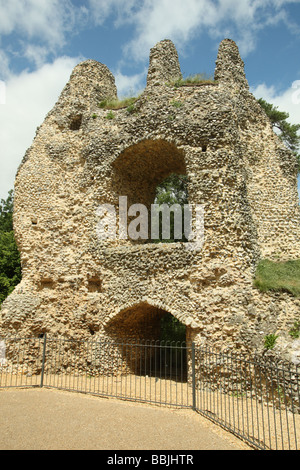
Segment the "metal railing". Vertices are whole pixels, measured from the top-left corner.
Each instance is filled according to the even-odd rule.
[[[257,449],[293,450],[299,449],[300,423],[300,405],[299,368],[292,363],[277,363],[272,360],[260,357],[248,358],[232,354],[215,352],[209,349],[204,349],[194,344],[164,343],[158,341],[134,343],[110,342],[105,340],[83,341],[46,337],[40,338],[7,338],[0,341],[0,387],[47,387],[155,404],[173,407],[191,408],[239,437]]]

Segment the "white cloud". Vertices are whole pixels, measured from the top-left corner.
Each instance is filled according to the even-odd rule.
[[[139,10],[132,18],[134,20],[136,29],[136,36],[126,46],[125,51],[135,58],[145,58],[149,53],[149,49],[157,42],[162,39],[168,38],[179,44],[187,42],[196,28],[199,28],[210,14],[207,2],[198,2],[194,0],[185,0],[185,2],[178,0],[145,1],[144,8]]]
[[[293,124],[300,124],[300,81],[291,82],[290,87],[282,92],[278,92],[274,86],[268,86],[264,83],[260,84],[251,90],[256,98],[262,98],[273,105],[278,107],[279,110],[289,113],[288,121]]]
[[[0,78],[5,79],[10,75],[10,69],[9,65],[10,61],[8,56],[4,51],[0,49]]]
[[[148,69],[144,69],[144,71],[138,74],[130,76],[129,75],[125,75],[119,70],[113,73],[114,75],[117,88],[118,96],[120,98],[128,96],[136,96],[144,89],[146,82],[146,78]]]
[[[31,62],[35,64],[36,68],[40,68],[46,61],[48,53],[48,51],[47,47],[45,47],[33,44],[29,44],[24,46],[24,50],[23,57],[27,59]]]
[[[277,107],[281,111],[289,113],[289,117],[287,120],[292,124],[300,124],[300,80],[295,80],[288,89],[280,93],[276,91],[275,87],[271,86],[269,87],[264,84],[261,84],[251,90],[251,91],[257,99],[261,98]],[[299,200],[300,198],[300,174],[298,177],[298,186]]]
[[[148,56],[149,50],[157,41],[167,38],[172,39],[180,50],[184,50],[191,38],[198,36],[204,31],[218,41],[228,36],[237,41],[242,55],[246,55],[256,47],[257,32],[267,25],[270,27],[282,22],[293,32],[299,32],[299,28],[286,13],[285,6],[294,3],[299,3],[299,0],[154,0],[89,0],[81,5],[74,0],[0,0],[0,36],[11,35],[17,38],[22,50],[13,50],[14,54],[21,54],[38,65],[47,60],[49,52],[57,54],[76,31],[86,28],[88,19],[93,24],[101,27],[108,18],[113,22],[115,29],[124,25],[130,26],[132,30],[131,38],[124,45],[124,51],[131,60],[145,60]]]
[[[112,15],[115,17],[115,25],[117,26],[128,20],[135,12],[139,7],[142,8],[144,7],[145,0],[104,0],[89,0],[88,2],[91,12],[93,20],[97,25],[102,25],[109,16]]]
[[[2,35],[5,35],[17,32],[29,38],[40,37],[44,41],[54,45],[60,44],[64,39],[64,31],[70,28],[72,24],[70,21],[72,9],[72,4],[67,0],[9,0],[11,1],[0,0],[0,28]]]
[[[116,27],[126,24],[133,26],[133,37],[124,47],[125,53],[132,58],[144,60],[148,55],[150,48],[159,40],[169,38],[179,45],[178,47],[184,47],[191,38],[201,34],[204,30],[219,41],[222,37],[229,36],[238,43],[243,56],[256,48],[257,33],[266,26],[274,26],[282,22],[293,32],[300,31],[292,19],[289,18],[284,7],[292,3],[299,3],[299,0],[187,0],[129,0],[125,2],[121,0],[90,0],[89,2],[96,24],[102,24],[110,16],[114,18]]]
[[[6,198],[9,190],[13,188],[15,175],[21,161],[27,148],[30,146],[35,135],[36,128],[42,123],[46,115],[56,102],[64,86],[68,80],[74,66],[79,62],[78,58],[63,57],[56,60],[51,64],[47,64],[32,73],[24,72],[17,76],[12,76],[6,83],[6,104],[0,105],[0,140],[1,144],[0,161],[0,198]]]
[[[6,57],[7,63],[9,56],[22,57],[33,62],[37,67],[49,60],[49,54],[57,54],[65,45],[69,36],[77,33],[77,31],[86,26],[86,21],[88,17],[88,11],[86,7],[74,5],[71,0],[11,0],[8,2],[4,0],[0,0],[0,42],[3,37],[8,36],[13,38],[7,50],[0,50],[0,56]],[[9,75],[7,67],[0,66],[0,72],[4,78]]]

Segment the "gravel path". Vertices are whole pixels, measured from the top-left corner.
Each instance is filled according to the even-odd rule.
[[[102,398],[73,392],[69,392],[50,389],[23,389],[0,389],[1,412],[0,417],[0,450],[153,450],[250,450],[248,446],[231,434],[225,431],[191,410],[166,408],[149,405]]]

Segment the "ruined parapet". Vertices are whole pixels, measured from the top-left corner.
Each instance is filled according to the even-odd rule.
[[[220,44],[217,57],[214,78],[219,84],[231,88],[233,87],[243,89],[249,89],[248,81],[247,81],[244,70],[244,63],[240,56],[238,48],[236,44],[233,40],[229,39],[224,39]]]
[[[151,49],[150,53],[149,66],[147,78],[147,87],[151,86],[164,85],[164,84],[180,78],[182,78],[178,56],[177,51],[172,41],[168,40],[164,40],[159,42],[156,46]]]
[[[93,108],[104,99],[117,98],[117,91],[115,83],[115,78],[106,66],[94,60],[87,60],[80,63],[74,68],[69,80],[62,92],[56,105],[51,112],[50,115],[55,117],[56,122],[61,129],[68,127],[72,130],[79,130],[84,114],[85,113],[90,113]]]
[[[114,77],[106,65],[100,63],[94,60],[87,60],[75,66],[70,77],[69,81],[62,92],[58,102],[61,106],[62,105],[72,98],[76,97],[80,102],[91,105],[97,103],[106,98],[117,98],[117,91]]]

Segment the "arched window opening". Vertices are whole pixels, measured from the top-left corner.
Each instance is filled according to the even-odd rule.
[[[151,243],[152,238],[151,222],[152,218],[151,213],[151,207],[159,195],[160,199],[165,195],[161,187],[159,192],[158,185],[164,182],[173,194],[178,196],[180,192],[180,187],[186,180],[185,173],[186,175],[185,155],[183,150],[178,148],[176,145],[163,139],[152,140],[147,139],[125,149],[113,163],[112,185],[111,188],[114,195],[115,205],[120,208],[120,196],[125,197],[126,201],[126,224],[127,229],[126,236],[121,238],[122,243],[131,244]],[[170,179],[165,183],[166,177]],[[174,188],[171,190],[171,182]],[[141,224],[145,219],[145,225]],[[180,180],[176,181],[177,176]],[[155,238],[160,239],[159,235]]]

